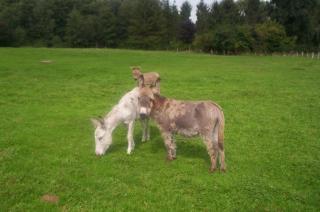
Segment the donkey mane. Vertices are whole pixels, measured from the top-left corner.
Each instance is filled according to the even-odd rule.
[[[156,107],[160,107],[164,105],[162,104],[164,104],[166,100],[167,100],[169,99],[159,94],[154,94],[155,99]]]
[[[162,106],[166,100],[171,100],[171,98],[168,98],[159,94],[154,94],[155,97],[160,104],[158,104]],[[217,107],[222,111],[223,111],[223,108],[218,104],[216,102],[210,101],[210,103]],[[181,100],[179,101],[189,102],[193,102],[193,100],[189,100],[183,101],[185,100]]]

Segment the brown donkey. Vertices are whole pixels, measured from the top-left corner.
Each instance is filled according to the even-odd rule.
[[[176,158],[176,146],[173,135],[177,133],[189,137],[199,135],[203,138],[204,143],[206,144],[207,150],[211,160],[211,164],[210,171],[216,171],[216,164],[218,152],[220,156],[220,167],[221,171],[226,171],[224,148],[224,115],[220,106],[212,101],[183,101],[165,98],[154,92],[148,87],[144,85],[144,80],[143,75],[140,75],[138,80],[139,82],[139,109],[140,117],[150,117],[154,119],[161,132],[167,151],[167,159],[172,160]]]
[[[141,72],[141,68],[138,66],[134,66],[136,67],[131,67],[133,77],[139,84],[139,79],[142,74],[144,78],[144,85],[152,89],[154,93],[160,94],[160,75],[156,72],[149,72],[143,73]]]

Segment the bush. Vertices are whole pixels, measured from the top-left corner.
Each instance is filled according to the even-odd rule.
[[[24,44],[25,44],[26,40],[26,31],[21,27],[17,27],[14,32],[14,45],[16,46],[20,46]]]
[[[51,42],[51,46],[54,47],[66,47],[66,45],[59,36],[54,36]]]
[[[260,24],[255,27],[255,31],[256,41],[257,41],[255,49],[259,51],[270,53],[275,52],[289,51],[289,50],[293,49],[295,41],[295,39],[287,36],[285,30],[283,26],[273,21],[267,21],[267,22]]]
[[[252,35],[250,27],[246,26],[242,26],[234,28],[230,26],[220,26],[213,31],[196,36],[194,43],[195,48],[199,49],[206,52],[213,50],[219,53],[236,54],[252,51],[254,41]]]
[[[194,38],[193,46],[197,49],[201,50],[205,52],[209,52],[214,49],[213,40],[214,36],[212,32],[208,32],[200,35],[196,35],[195,40]]]
[[[239,26],[241,27],[237,27],[235,31],[235,44],[234,49],[235,47],[235,53],[239,53],[250,52],[253,50],[254,42],[254,41],[251,28],[248,26]]]

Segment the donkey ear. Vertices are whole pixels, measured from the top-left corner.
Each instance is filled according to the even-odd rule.
[[[92,118],[90,119],[94,127],[96,128],[102,125],[102,124],[101,120]]]
[[[140,79],[139,78],[142,74],[140,70],[140,68],[139,68],[134,67],[130,69],[132,69],[132,74],[134,79],[136,80]]]
[[[155,93],[152,92],[149,96],[150,99],[153,100],[155,99]]]
[[[142,73],[137,80],[138,80],[138,84],[139,88],[145,87],[144,86],[144,77]]]
[[[141,67],[139,66],[130,66],[131,70],[138,69],[136,70],[141,70]]]

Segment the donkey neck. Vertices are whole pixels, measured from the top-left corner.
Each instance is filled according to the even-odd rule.
[[[154,115],[162,111],[163,109],[163,107],[168,99],[165,97],[158,94],[154,94],[154,104],[152,110],[152,114],[154,114]]]

